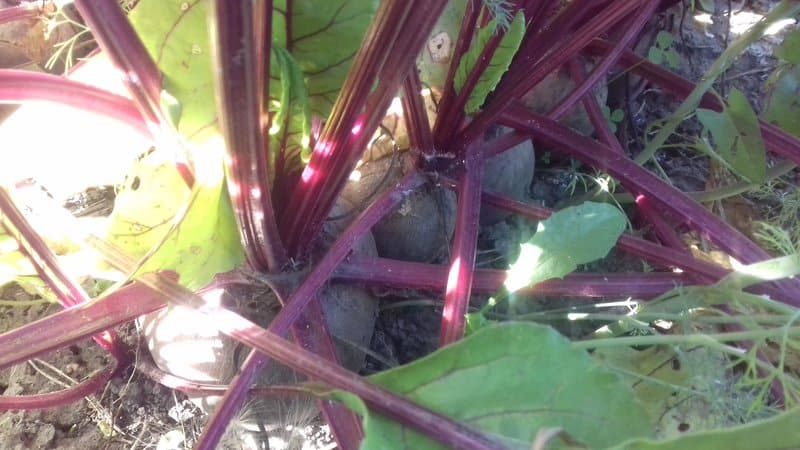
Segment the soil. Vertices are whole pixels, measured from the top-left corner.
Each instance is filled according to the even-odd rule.
[[[162,387],[130,366],[110,382],[103,391],[79,402],[41,411],[8,411],[0,414],[0,448],[9,449],[188,449],[196,439],[207,416],[181,393]],[[392,290],[373,290],[380,299],[380,310],[368,354],[361,373],[367,375],[415,360],[436,350],[441,314],[440,293]],[[5,396],[51,392],[76,383],[110,364],[110,358],[93,342],[86,340],[42,358],[0,371],[0,390]],[[696,81],[723,50],[728,39],[725,11],[729,2],[718,0],[713,23],[706,27],[695,25],[691,16],[677,7],[662,16],[662,22],[651,24],[653,30],[666,29],[675,35],[674,47],[681,57],[676,72]],[[618,132],[633,153],[642,148],[642,138],[646,125],[670,114],[679,104],[664,92],[643,86],[633,77],[624,76],[610,83],[608,96],[611,107],[623,108],[626,116]],[[734,87],[746,93],[757,111],[761,108],[763,82],[775,66],[770,49],[780,42],[780,37],[768,37],[748,50],[716,85],[718,92],[724,94]],[[527,202],[553,207],[569,197],[574,186],[581,192],[580,176],[582,169],[543,151],[538,151],[534,180],[527,192]],[[536,222],[513,216],[481,228],[477,264],[481,267],[505,268],[515,257],[518,243],[527,240],[535,230]],[[676,186],[689,191],[706,189],[713,169],[706,159],[682,150],[661,152],[658,161]],[[0,333],[10,330],[57,311],[59,307],[50,303],[30,306],[0,306]],[[83,193],[86,199],[76,201],[71,210],[106,215],[109,202],[113,201],[113,189],[97,187]],[[643,263],[615,252],[590,268],[596,271],[640,271]],[[329,434],[313,420],[302,432],[311,436],[302,448],[333,448]],[[38,299],[15,284],[0,290],[0,299],[22,301]],[[734,12],[742,8],[764,14],[778,1],[756,0],[742,5],[734,1]],[[138,345],[137,332],[132,324],[120,331],[132,346]],[[688,120],[678,132],[696,136],[700,127]],[[531,302],[543,309],[555,304],[555,299],[531,298]],[[585,334],[588,330],[565,327],[560,331],[573,336]],[[446,263],[447,254],[430,256],[435,262]],[[566,305],[578,305],[586,300],[568,299]],[[472,303],[479,306],[486,298],[475,296]],[[640,50],[646,51],[651,44],[645,41]],[[96,205],[87,199],[101,199]],[[564,306],[563,298],[557,305]]]
[[[190,421],[198,415],[192,404],[183,397],[139,374],[133,367],[129,367],[109,383],[103,391],[78,402],[42,411],[10,411],[0,414],[0,449],[114,449],[155,448],[162,435],[174,430],[191,429],[193,433],[199,432],[197,426]],[[107,367],[114,362],[99,346],[88,339],[41,358],[0,371],[0,387],[5,395],[27,395],[57,391],[76,384],[100,369]],[[61,307],[51,304],[21,307],[0,307],[0,331],[6,331],[58,311]],[[10,286],[2,290],[1,298],[21,301],[32,300],[31,296],[17,286]],[[128,336],[135,336],[135,330],[127,326]]]

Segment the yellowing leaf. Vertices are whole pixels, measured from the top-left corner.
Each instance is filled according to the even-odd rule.
[[[180,274],[180,283],[190,289],[196,289],[208,283],[215,274],[230,270],[243,262],[243,254],[238,238],[238,231],[222,177],[221,157],[214,158],[209,155],[221,153],[205,148],[206,159],[198,165],[198,195],[175,231],[165,240],[159,250],[147,261],[141,271],[162,270],[173,270]],[[132,256],[142,257],[155,246],[161,244],[165,234],[169,229],[173,219],[189,196],[190,192],[175,166],[174,161],[160,159],[160,152],[155,152],[141,160],[127,179],[125,187],[117,196],[107,238]]]

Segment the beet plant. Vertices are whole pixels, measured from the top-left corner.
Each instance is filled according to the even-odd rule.
[[[697,85],[631,51],[652,18],[676,2],[652,0],[546,1],[539,0],[307,1],[140,0],[128,15],[115,1],[74,0],[100,49],[66,77],[0,68],[0,102],[53,101],[116,119],[151,141],[154,148],[137,161],[119,191],[109,225],[100,236],[70,225],[74,219],[23,183],[7,183],[0,195],[6,239],[19,247],[8,259],[26,257],[65,310],[0,335],[0,367],[8,367],[91,336],[116,359],[116,365],[63,392],[0,398],[3,409],[35,409],[67,404],[97,391],[132,362],[132,352],[113,329],[136,319],[152,353],[135,361],[145,374],[196,399],[211,415],[196,448],[215,448],[244,404],[254,398],[314,398],[340,448],[707,448],[758,440],[761,449],[800,446],[795,429],[800,382],[786,367],[786,355],[796,355],[800,330],[794,323],[800,302],[798,253],[776,258],[647,167],[682,122],[697,117],[704,131],[688,146],[731,171],[746,186],[758,185],[800,159],[796,124],[779,111],[794,111],[791,96],[772,95],[765,120],[759,119],[742,93],[733,90],[725,100],[712,89],[715,79],[773,22],[800,13],[798,2],[785,1],[729,47]],[[367,377],[358,376],[374,325],[378,303],[364,286],[436,292],[441,299],[440,350],[418,361]],[[555,212],[523,201],[533,173],[534,146],[605,173],[634,198],[633,208],[623,210],[615,202],[588,201]],[[615,135],[622,111],[610,112],[601,93],[609,75],[632,73],[682,101],[674,114],[653,125],[644,148],[630,148]],[[70,244],[94,251],[97,259],[118,272],[112,286],[97,294],[87,293],[34,222],[37,213],[70,229]],[[504,270],[475,267],[479,227],[506,219],[510,213],[538,221],[534,236],[519,243],[517,259]],[[760,417],[747,425],[672,437],[664,433],[666,405],[720,397],[719,384],[728,386],[726,401],[741,393],[741,415],[729,404],[713,403],[731,426]],[[267,287],[282,308],[270,317],[249,317],[223,300],[224,290],[238,284]],[[528,295],[628,299],[611,309],[532,310],[523,298]],[[640,273],[572,272],[606,256],[613,247],[646,261],[654,270]],[[783,44],[773,89],[797,92],[798,32]],[[707,367],[737,365],[741,385],[699,383],[691,371],[664,370],[674,364]],[[734,259],[736,270],[693,256],[679,235],[689,231]],[[72,79],[110,63],[126,91],[120,94]],[[384,157],[371,157],[394,101],[401,109],[402,126],[395,129]],[[554,318],[602,322],[590,336],[564,336],[547,324]],[[39,14],[33,3],[0,10],[0,23]],[[661,33],[650,60],[674,62],[670,41]],[[564,91],[552,105],[540,100],[558,87]],[[271,387],[253,387],[263,374],[273,374]],[[769,168],[767,153],[787,161]],[[287,387],[298,373],[310,381]]]

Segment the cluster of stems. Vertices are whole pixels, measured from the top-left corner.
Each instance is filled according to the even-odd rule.
[[[254,377],[274,360],[328,386],[356,393],[372,409],[454,448],[495,449],[503,447],[485,434],[411,402],[339,367],[319,304],[319,290],[330,280],[435,291],[444,297],[440,346],[460,340],[471,295],[499,290],[506,273],[475,267],[480,206],[489,205],[534,219],[545,219],[552,211],[481,190],[484,161],[530,138],[615,177],[636,199],[637,213],[655,230],[651,241],[623,234],[616,246],[662,270],[639,274],[578,274],[528,287],[529,292],[545,295],[652,298],[680,284],[712,284],[728,274],[728,269],[693,258],[677,235],[676,228],[687,225],[740,261],[753,264],[770,256],[697,202],[643,168],[608,127],[593,91],[610,70],[631,71],[680,98],[696,98],[699,106],[720,110],[719,98],[703,93],[692,83],[637,56],[630,50],[662,2],[655,0],[605,0],[567,3],[542,0],[507,1],[511,13],[524,12],[527,31],[507,73],[477,114],[467,118],[463,107],[503,37],[502,29],[490,38],[458,93],[453,88],[454,70],[474,39],[476,27],[486,23],[489,12],[482,2],[468,0],[434,125],[428,123],[415,60],[447,2],[443,0],[382,0],[331,112],[318,136],[313,137],[314,150],[300,177],[278,172],[274,178],[298,182],[271,189],[268,147],[265,99],[269,98],[268,82],[273,1],[233,2],[214,0],[212,9],[214,58],[220,130],[228,149],[227,181],[248,267],[218,276],[213,285],[250,282],[252,274],[275,280],[291,269],[290,260],[302,261],[317,242],[325,220],[394,97],[401,90],[411,146],[418,150],[417,166],[422,169],[439,154],[451,154],[453,180],[442,176],[438,181],[456,191],[458,199],[455,230],[448,266],[348,255],[359,238],[427,180],[413,171],[371,203],[330,246],[297,286],[278,282],[271,284],[284,307],[266,330],[229,310],[206,304],[197,294],[183,289],[169,273],[150,273],[92,303],[65,270],[4,189],[0,191],[3,226],[15,235],[37,270],[66,308],[57,314],[0,335],[0,367],[8,367],[91,336],[124,365],[130,353],[109,329],[174,302],[214,316],[220,330],[254,349],[228,386],[202,385],[161,372],[146,360],[141,362],[146,374],[191,393],[225,394],[196,447],[214,449],[230,421],[251,394]],[[0,69],[0,102],[55,101],[110,116],[168,146],[180,142],[160,106],[161,74],[115,1],[75,0],[75,5],[100,46],[120,72],[130,94],[129,99],[58,76]],[[519,105],[520,98],[552,73],[567,68],[576,86],[550,113],[536,114]],[[115,373],[109,369],[68,390],[42,396],[0,398],[0,408],[24,409],[60,405],[99,390]],[[341,448],[356,449],[363,436],[359,418],[339,405],[323,400],[318,402]],[[769,124],[760,123],[767,149],[792,163],[800,163],[800,141]],[[756,285],[753,290],[794,306],[800,306],[800,291],[797,280]],[[596,131],[597,139],[588,138],[559,123],[559,119],[583,104]],[[123,254],[100,239],[87,240],[116,267],[126,273],[137,266]],[[39,12],[29,4],[0,11],[0,22],[32,18]],[[489,142],[482,141],[487,129],[499,123],[515,131]],[[800,7],[783,1],[781,14],[795,14]],[[589,57],[596,58],[589,74],[583,69]],[[190,170],[184,178],[191,187],[193,180]],[[295,344],[283,338],[292,331]]]

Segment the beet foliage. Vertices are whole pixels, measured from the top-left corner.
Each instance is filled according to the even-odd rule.
[[[643,167],[684,119],[695,113],[707,130],[696,145],[749,183],[767,178],[765,151],[800,164],[800,141],[775,125],[759,120],[740,93],[732,91],[729,104],[711,92],[713,80],[773,21],[800,13],[797,3],[781,2],[767,18],[732,44],[698,86],[629,51],[652,17],[673,2],[653,0],[605,0],[592,2],[432,0],[408,1],[140,1],[129,17],[114,1],[74,1],[102,51],[122,75],[129,98],[57,76],[0,69],[0,101],[17,102],[46,99],[109,115],[150,136],[169,160],[143,161],[118,203],[107,240],[87,235],[83,241],[134,282],[108,291],[93,303],[3,189],[0,197],[4,226],[66,309],[59,314],[2,334],[2,368],[91,336],[117,359],[118,365],[69,390],[41,396],[1,399],[3,408],[38,408],[71,402],[97,390],[130,361],[129,351],[110,329],[173,303],[203,312],[222,333],[254,348],[227,387],[185,382],[179,388],[191,393],[224,394],[196,448],[214,448],[234,415],[248,397],[255,377],[273,360],[311,378],[311,388],[341,448],[397,446],[409,427],[412,448],[530,448],[532,442],[579,442],[593,448],[643,448],[693,445],[691,439],[731,442],[741,431],[687,437],[687,441],[623,441],[654,436],[655,413],[642,405],[653,399],[632,390],[614,370],[619,352],[590,357],[583,349],[610,346],[605,338],[574,345],[547,326],[521,323],[497,324],[491,308],[522,290],[566,296],[661,298],[636,312],[655,317],[722,305],[728,318],[757,307],[789,322],[785,327],[752,326],[743,319],[731,319],[727,330],[698,337],[660,334],[644,322],[624,324],[652,335],[614,340],[616,346],[686,343],[701,344],[745,362],[773,401],[792,407],[800,390],[796,379],[786,374],[763,376],[773,366],[758,350],[768,339],[783,340],[781,352],[796,348],[798,329],[789,321],[800,301],[797,279],[790,279],[800,268],[796,255],[769,261],[769,254],[701,205]],[[408,365],[364,379],[338,365],[319,295],[330,280],[442,292],[441,351]],[[648,241],[623,232],[627,221],[616,207],[590,202],[555,213],[481,188],[488,159],[529,140],[606,172],[635,197],[636,216],[654,230]],[[353,247],[374,226],[418,192],[442,187],[455,191],[457,199],[449,266],[350,254]],[[329,246],[322,245],[326,220],[399,91],[410,149],[409,170],[376,195]],[[630,156],[594,93],[609,71],[632,72],[685,100],[638,155]],[[540,220],[535,237],[522,245],[519,259],[506,272],[474,267],[482,205]],[[198,294],[253,279],[268,284],[284,306],[266,329]],[[675,229],[690,228],[757,274],[760,284],[690,255]],[[613,245],[646,261],[660,271],[640,274],[569,274],[578,266],[603,257]],[[551,111],[536,111],[524,98],[565,69],[574,86]],[[789,427],[792,411],[752,427],[777,447],[798,444],[773,430]],[[596,137],[587,137],[560,121],[581,102]],[[479,313],[467,314],[474,293],[496,294]],[[23,6],[0,11],[3,22],[29,16],[32,8]],[[147,362],[145,370],[166,383],[171,379]],[[430,94],[438,99],[433,118],[427,113]],[[726,343],[734,341],[752,351],[745,356]],[[789,65],[799,49],[783,47]],[[586,424],[591,414],[603,414],[608,420]],[[510,130],[486,141],[499,125]],[[363,424],[350,410],[371,418]],[[139,233],[146,216],[149,233]],[[292,330],[295,344],[282,338]]]

